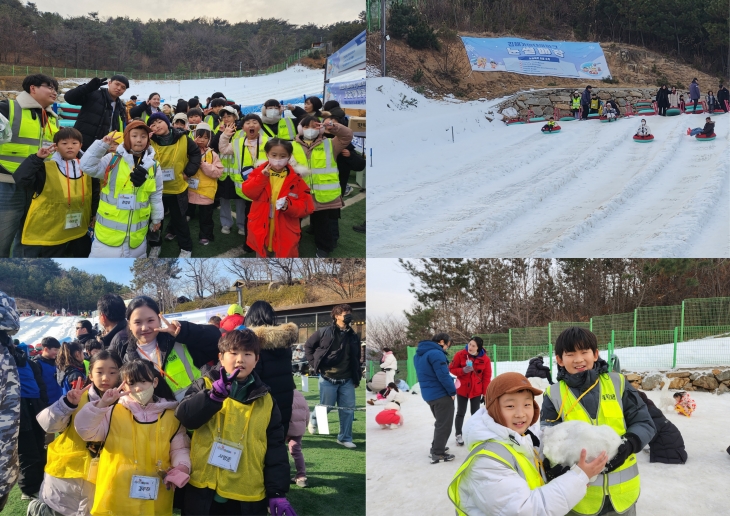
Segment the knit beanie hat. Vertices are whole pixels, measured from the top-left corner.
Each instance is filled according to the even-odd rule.
[[[159,119],[166,123],[167,126],[169,127],[171,124],[170,120],[163,112],[159,111],[154,113],[148,118],[147,125],[151,126],[154,121]]]
[[[242,316],[244,315],[243,309],[240,305],[236,304],[232,304],[229,308],[227,314],[228,312],[228,315],[238,314]]]
[[[178,120],[181,120],[187,124],[188,120],[187,115],[184,113],[177,113],[173,118],[173,123]]]
[[[134,120],[128,124],[124,131],[124,145],[125,149],[131,152],[132,147],[131,144],[131,138],[130,134],[131,130],[136,128],[143,129],[148,132],[148,141],[147,146],[144,151],[149,147],[149,133],[151,133],[149,126],[140,120]]]
[[[525,390],[530,391],[534,396],[543,394],[543,391],[532,386],[527,378],[520,373],[512,372],[507,372],[499,375],[490,382],[486,393],[485,404],[488,414],[493,418],[495,422],[503,426],[508,427],[505,420],[502,416],[498,401],[497,400],[503,395]],[[537,422],[539,418],[539,406],[533,397],[534,412],[532,420],[528,426],[531,426]]]

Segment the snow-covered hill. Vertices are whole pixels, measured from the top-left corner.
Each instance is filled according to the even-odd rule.
[[[13,338],[30,345],[38,344],[43,337],[54,337],[60,341],[67,337],[74,339],[76,335],[75,330],[75,323],[83,318],[77,317],[45,316],[38,317],[33,316],[21,318],[21,326],[20,330]],[[93,323],[97,322],[96,319],[90,319]]]
[[[369,142],[373,149],[374,167],[370,170],[371,182],[379,186],[371,191],[368,207],[368,256],[495,256],[595,257],[614,256],[674,256],[681,257],[730,256],[730,115],[716,115],[716,141],[699,142],[685,134],[687,127],[703,126],[705,115],[653,116],[646,119],[657,141],[642,145],[631,141],[640,118],[623,119],[610,124],[595,121],[563,122],[561,134],[542,135],[540,123],[508,126],[497,120],[489,122],[485,115],[502,99],[461,102],[449,98],[439,102],[427,99],[391,77],[368,79],[371,130]]]

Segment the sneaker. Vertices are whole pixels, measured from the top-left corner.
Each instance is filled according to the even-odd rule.
[[[200,239],[199,242],[201,245],[205,245],[204,246],[209,244],[209,240],[207,239]]]
[[[221,231],[224,234],[230,234],[230,227],[226,226],[222,226]]]
[[[431,464],[435,464],[441,462],[441,461],[446,462],[452,461],[456,457],[452,454],[445,453],[441,455],[433,454],[431,456]]]
[[[348,184],[345,189],[344,196],[348,196],[352,193],[353,189],[351,185]]]
[[[339,440],[336,441],[336,442],[341,445],[342,445],[347,448],[351,449],[356,448],[356,445],[352,442],[343,442]]]
[[[320,258],[324,258],[329,257],[329,253],[323,250],[319,249],[317,249],[316,252],[316,257]]]
[[[244,253],[254,253],[255,251],[254,249],[250,247],[246,242],[243,247],[244,249]]]
[[[161,250],[161,246],[155,246],[150,248],[149,257],[150,258],[158,258]]]
[[[352,226],[352,229],[356,232],[364,234],[366,233],[366,224],[364,221],[363,224],[354,226]]]
[[[172,241],[174,238],[175,240],[176,235],[171,233],[167,233],[165,236],[165,240]]]
[[[305,477],[301,477],[294,479],[294,483],[299,487],[304,488],[308,487],[307,478]]]
[[[464,441],[461,434],[457,434],[455,438],[456,438],[456,442],[458,446],[462,446],[464,445]]]
[[[317,427],[316,422],[313,422],[310,418],[310,421],[308,425],[308,429],[309,433],[313,435],[317,433]]]
[[[245,236],[246,234],[245,229],[241,228],[238,229],[238,234],[242,236]]]
[[[23,494],[22,494],[20,499],[24,501],[30,501],[38,498],[39,493],[35,493],[31,495]]]
[[[370,399],[366,401],[366,403],[372,406],[375,405],[374,400]]]
[[[181,250],[179,256],[179,258],[190,258],[191,256],[191,251]]]
[[[687,128],[687,135],[690,135],[691,133],[691,129],[689,128]]]

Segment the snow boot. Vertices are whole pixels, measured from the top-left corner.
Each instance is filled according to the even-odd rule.
[[[441,455],[433,454],[431,454],[431,464],[435,464],[440,462],[443,461],[443,462],[447,462],[451,461],[455,459],[455,456],[452,454],[445,453]]]
[[[691,130],[692,129],[688,128],[686,133],[687,135],[691,135]]]
[[[457,445],[459,446],[463,446],[464,445],[464,441],[461,434],[457,434],[455,437]]]

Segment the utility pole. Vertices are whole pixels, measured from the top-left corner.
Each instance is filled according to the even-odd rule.
[[[242,72],[242,61],[240,61],[239,64],[239,76],[241,76]]]
[[[381,34],[381,73],[382,77],[386,77],[386,43],[387,39],[386,32],[386,0],[380,0],[381,4],[381,25],[382,29]]]

